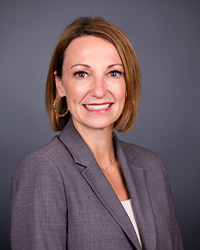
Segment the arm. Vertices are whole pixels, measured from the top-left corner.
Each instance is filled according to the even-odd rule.
[[[33,249],[42,250],[62,250],[66,250],[66,228],[67,206],[62,177],[56,165],[46,156],[33,153],[24,159],[24,160],[17,169],[13,178],[12,185],[11,210],[11,240],[12,250],[35,250]]]

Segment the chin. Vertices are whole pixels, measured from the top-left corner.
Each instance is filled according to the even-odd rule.
[[[88,127],[90,127],[94,129],[104,129],[108,128],[112,130],[113,126],[114,126],[114,122],[110,123],[104,122],[99,122],[95,121],[97,122],[88,124]]]
[[[116,120],[117,119],[113,119],[109,118],[109,119],[105,117],[101,117],[89,118],[84,117],[84,119],[82,118],[78,120],[76,118],[74,122],[78,124],[77,125],[79,128],[84,127],[86,127],[90,129],[108,129],[113,130],[114,123]]]

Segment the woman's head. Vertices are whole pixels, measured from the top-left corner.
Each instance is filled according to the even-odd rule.
[[[56,130],[62,130],[69,119],[70,113],[66,114],[68,116],[57,118],[54,113],[53,106],[54,99],[58,96],[55,80],[55,72],[57,77],[61,79],[63,74],[63,65],[66,49],[73,40],[79,37],[88,36],[96,36],[105,39],[114,45],[118,53],[124,68],[124,74],[126,85],[126,98],[123,110],[120,116],[114,123],[114,129],[124,132],[130,130],[136,119],[140,96],[141,86],[141,77],[140,70],[137,58],[130,42],[123,32],[115,26],[100,18],[90,18],[84,17],[76,20],[66,28],[58,40],[52,57],[47,78],[46,93],[46,102],[52,127]],[[67,105],[66,100],[56,104],[58,112],[63,113],[66,109]]]

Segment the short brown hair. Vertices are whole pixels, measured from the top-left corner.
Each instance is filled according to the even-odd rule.
[[[127,95],[123,111],[119,118],[114,124],[114,130],[121,132],[126,132],[132,128],[136,120],[140,97],[141,89],[141,76],[140,69],[137,57],[133,48],[129,40],[125,34],[117,27],[101,18],[81,17],[70,24],[64,31],[59,38],[56,45],[52,56],[47,78],[46,89],[46,104],[52,126],[54,130],[59,131],[63,129],[67,122],[70,116],[70,112],[66,116],[61,118],[55,117],[53,106],[53,102],[57,95],[54,72],[57,71],[57,76],[62,77],[62,69],[64,57],[64,53],[66,49],[72,40],[78,37],[89,35],[91,35],[103,38],[109,41],[114,45],[118,52],[123,64],[125,74],[126,88]],[[60,106],[56,108],[62,113],[66,108],[66,102],[60,102]]]

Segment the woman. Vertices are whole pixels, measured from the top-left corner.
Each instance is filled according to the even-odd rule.
[[[46,102],[51,124],[55,131],[63,131],[47,145],[32,153],[25,158],[17,169],[12,182],[12,227],[11,231],[12,249],[42,249],[96,250],[105,249],[111,250],[134,249],[161,250],[182,249],[182,243],[176,220],[169,186],[164,168],[160,160],[154,153],[138,146],[119,141],[113,131],[117,130],[124,132],[130,130],[135,122],[140,98],[141,82],[140,68],[134,51],[129,41],[122,31],[113,25],[100,18],[80,18],[67,27],[57,42],[51,61],[48,74],[46,89]]]

